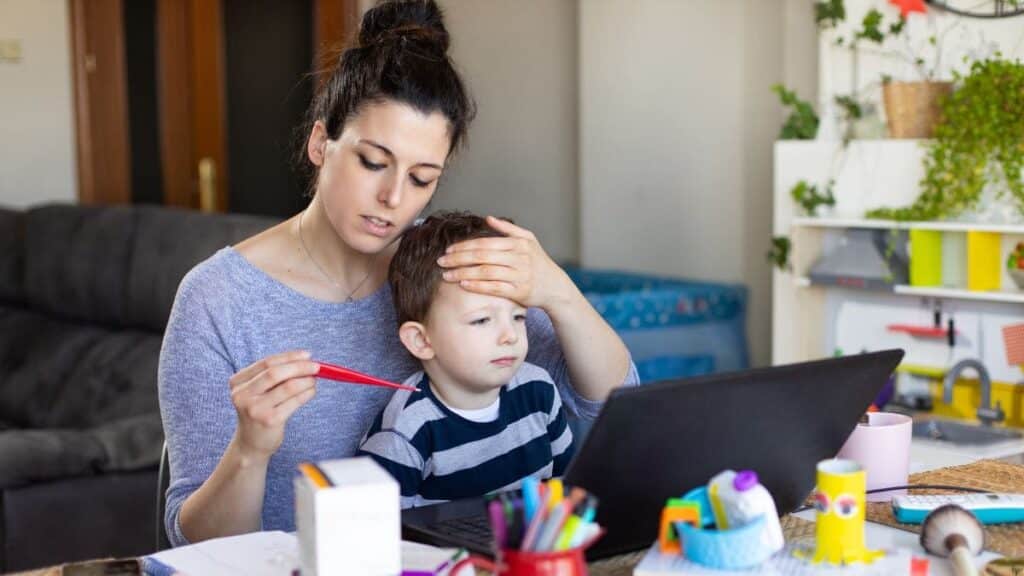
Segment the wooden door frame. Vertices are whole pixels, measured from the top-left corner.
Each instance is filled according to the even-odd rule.
[[[198,208],[198,197],[194,173],[195,168],[192,133],[192,86],[190,58],[186,56],[191,53],[189,6],[188,0],[157,0],[156,11],[156,40],[158,121],[164,204],[185,208]]]
[[[227,125],[225,72],[225,48],[222,0],[157,0],[158,56],[158,83],[165,204],[194,208],[199,207],[199,162],[204,158],[211,158],[216,168],[216,211],[226,211],[229,206],[229,179],[226,135]],[[358,26],[358,0],[313,0],[313,69],[323,64],[325,54],[342,45]]]
[[[221,212],[229,208],[227,163],[225,62],[222,0],[156,0],[157,88],[159,139],[165,205],[199,208],[198,165],[201,158],[213,158],[217,170],[215,208]],[[67,0],[69,11],[75,109],[79,200],[86,204],[131,203],[131,158],[123,9],[123,0]],[[335,53],[358,29],[359,0],[312,0],[313,18],[313,70],[327,63],[324,56]]]
[[[345,43],[349,41],[359,28],[359,0],[313,0],[313,26],[314,30],[312,51],[313,57],[313,71],[327,70],[334,64],[332,58],[337,56]]]
[[[215,211],[225,211],[229,205],[226,132],[226,89],[224,75],[223,9],[221,0],[157,0],[157,51],[158,107],[165,204],[188,208],[200,208],[198,163],[205,158],[212,158],[216,171],[215,199],[211,208]]]
[[[190,0],[191,38],[190,49],[191,65],[193,168],[198,182],[199,163],[204,159],[211,159],[215,168],[216,193],[213,205],[206,208],[221,212],[226,211],[229,205],[228,197],[227,124],[225,62],[225,49],[222,0]],[[198,199],[201,206],[204,200]]]
[[[76,155],[78,175],[78,200],[84,204],[118,204],[131,202],[131,159],[125,60],[122,0],[68,0],[76,137]]]

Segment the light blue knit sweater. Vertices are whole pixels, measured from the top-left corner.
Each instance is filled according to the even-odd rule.
[[[240,369],[268,355],[290,350],[309,350],[314,358],[400,382],[421,368],[398,340],[395,312],[387,285],[365,298],[349,303],[330,303],[309,298],[266,275],[232,248],[224,248],[189,272],[180,285],[164,336],[159,365],[159,398],[169,453],[171,477],[164,520],[173,546],[188,544],[178,521],[182,502],[211,475],[235,431],[237,416],[229,396],[229,378]],[[353,456],[363,435],[392,395],[388,390],[320,380],[315,397],[290,417],[282,446],[271,459],[267,475],[262,517],[263,529],[294,531],[293,476],[299,463]],[[531,309],[528,314],[529,361],[546,369],[556,383],[568,412],[587,419],[596,416],[601,404],[581,398],[569,384],[565,360],[548,317],[543,311]],[[625,385],[637,383],[635,366],[627,374]]]

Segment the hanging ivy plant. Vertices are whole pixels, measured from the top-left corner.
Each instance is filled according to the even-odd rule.
[[[834,180],[830,180],[827,185],[823,186],[821,191],[817,185],[810,184],[804,180],[800,180],[790,191],[791,197],[797,205],[801,207],[805,214],[812,217],[817,215],[817,211],[820,206],[826,206],[831,207],[835,206],[835,199],[833,191],[834,185]]]
[[[925,175],[920,184],[922,193],[912,205],[900,208],[886,208],[869,211],[867,217],[900,220],[937,220],[955,217],[978,206],[985,185],[998,185],[1002,194],[1009,194],[1024,215],[1024,181],[1021,176],[1024,165],[1024,63],[997,59],[974,62],[966,78],[956,77],[957,82],[962,84],[943,105],[943,118],[936,128],[934,141],[930,146],[925,161]]]
[[[769,250],[765,256],[767,261],[772,264],[781,271],[785,272],[792,271],[790,262],[791,242],[790,238],[786,236],[774,236],[771,241],[771,245]]]
[[[789,90],[781,84],[775,84],[771,88],[779,97],[782,104],[793,109],[782,128],[779,138],[785,140],[810,140],[815,138],[819,124],[819,118],[812,105],[808,102],[800,99],[794,91]]]

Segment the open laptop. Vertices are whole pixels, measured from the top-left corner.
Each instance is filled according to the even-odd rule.
[[[816,462],[834,456],[902,359],[903,350],[891,350],[804,363],[657,383],[615,391],[608,399],[585,441],[578,449],[563,478],[567,485],[583,487],[600,498],[597,520],[607,532],[586,554],[592,560],[649,547],[657,536],[660,513],[665,501],[703,484],[723,469],[753,469],[773,496],[780,515],[795,510],[806,498],[814,486]],[[462,546],[482,555],[492,555],[483,498],[405,510],[402,514],[403,538],[441,546]]]

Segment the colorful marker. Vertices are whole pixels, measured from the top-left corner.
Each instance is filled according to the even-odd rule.
[[[522,483],[522,488],[525,517],[527,523],[531,522],[541,503],[539,488],[539,481],[533,477],[526,477]]]
[[[563,529],[566,521],[572,511],[572,507],[570,501],[563,501],[554,507],[549,516],[534,546],[535,551],[543,552],[553,550],[558,537]]]
[[[564,486],[561,480],[562,479],[554,478],[547,482],[549,494],[547,501],[547,507],[549,513],[554,507],[561,503],[564,497]]]
[[[541,529],[548,515],[549,508],[548,501],[552,491],[547,489],[546,494],[548,496],[543,499],[527,529],[521,547],[522,550],[533,550],[535,542],[540,534]]]
[[[505,548],[506,536],[506,527],[503,507],[500,501],[496,499],[490,502],[488,506],[489,516],[497,550],[501,550]]]

